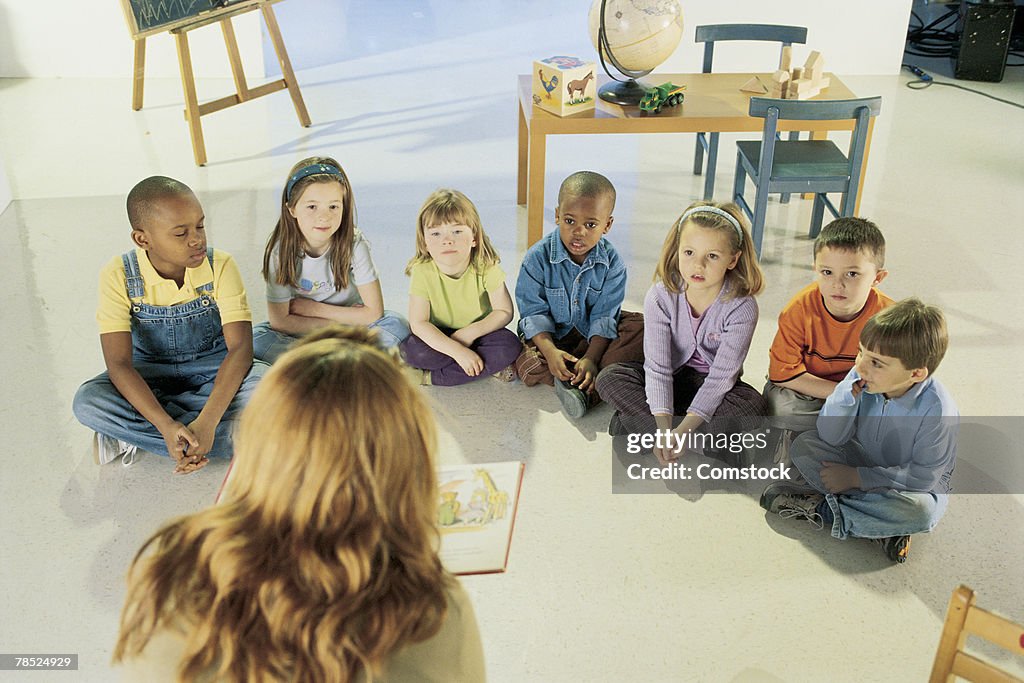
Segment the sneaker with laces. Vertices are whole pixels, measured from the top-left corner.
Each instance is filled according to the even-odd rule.
[[[517,377],[515,363],[512,363],[503,369],[493,374],[492,376],[500,381],[508,383],[514,381]]]
[[[554,387],[558,398],[567,415],[571,418],[576,419],[582,418],[587,412],[589,404],[586,394],[581,390],[573,386],[567,381],[556,379]]]
[[[819,530],[825,526],[821,515],[817,511],[819,504],[824,500],[824,496],[810,487],[795,486],[787,483],[774,483],[765,489],[760,498],[760,506],[768,512],[779,514],[783,518],[805,519]]]
[[[122,464],[127,467],[134,463],[137,452],[137,447],[126,442],[95,432],[94,436],[93,449],[93,460],[98,465],[105,465],[119,458],[122,460]]]
[[[898,536],[872,539],[872,540],[882,546],[883,551],[889,560],[901,564],[906,562],[909,552],[911,541],[911,536],[907,535]]]

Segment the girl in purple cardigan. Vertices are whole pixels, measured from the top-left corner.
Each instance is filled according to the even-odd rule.
[[[720,435],[754,428],[766,411],[760,392],[739,379],[758,317],[758,306],[753,297],[763,289],[763,276],[751,239],[748,222],[738,205],[698,202],[689,207],[673,225],[665,241],[653,284],[644,301],[644,362],[619,363],[605,368],[597,378],[598,393],[616,409],[609,430],[613,435],[671,429],[679,436],[705,431]],[[681,453],[666,447],[653,450],[662,465],[677,459]],[[705,448],[709,455],[723,449]]]

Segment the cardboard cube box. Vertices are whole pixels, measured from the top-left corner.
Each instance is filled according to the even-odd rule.
[[[596,71],[594,62],[587,62],[575,57],[555,56],[547,59],[535,61],[533,65],[533,102],[542,109],[561,116],[570,115],[595,108],[596,95]]]

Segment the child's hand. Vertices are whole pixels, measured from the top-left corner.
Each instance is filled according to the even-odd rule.
[[[207,455],[212,449],[215,437],[216,424],[209,425],[202,415],[188,425],[188,429],[196,438],[198,444],[191,446],[188,450],[187,455],[196,460]]]
[[[468,348],[477,339],[467,332],[467,328],[463,328],[454,332],[450,337],[452,339],[458,342]]]
[[[853,489],[859,489],[861,484],[860,477],[857,469],[840,463],[829,461],[824,461],[820,473],[821,481],[829,492],[834,494]]]
[[[858,379],[852,384],[851,391],[853,398],[857,399],[863,391],[866,385],[866,381],[862,379]]]
[[[484,363],[480,356],[469,348],[464,348],[452,357],[469,377],[477,377],[483,369]]]
[[[199,441],[196,435],[189,428],[179,422],[175,422],[162,434],[169,454],[176,464],[175,473],[188,473],[205,466],[208,462],[204,455],[193,453],[192,457],[186,454],[190,450],[199,448]]]
[[[549,355],[545,354],[549,370],[556,379],[567,381],[571,380],[575,377],[575,373],[567,368],[567,363],[577,363],[578,359],[567,352],[556,349]]]
[[[576,387],[589,393],[593,391],[594,387],[594,382],[598,373],[598,368],[595,362],[588,358],[582,358],[577,361],[575,365],[575,375],[571,382]]]
[[[307,317],[316,317],[316,311],[318,302],[302,297],[295,297],[290,300],[289,305],[289,313],[295,315]]]

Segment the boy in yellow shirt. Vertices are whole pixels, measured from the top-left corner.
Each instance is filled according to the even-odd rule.
[[[95,431],[94,458],[101,465],[120,457],[125,465],[132,463],[137,448],[174,458],[177,473],[190,473],[208,464],[207,456],[231,455],[230,426],[268,365],[253,361],[251,315],[239,270],[230,255],[207,247],[203,209],[192,191],[182,182],[155,175],[138,183],[127,196],[127,212],[136,249],[112,259],[101,271],[98,313],[101,346],[107,371],[83,384],[75,395],[73,411],[81,423]]]

